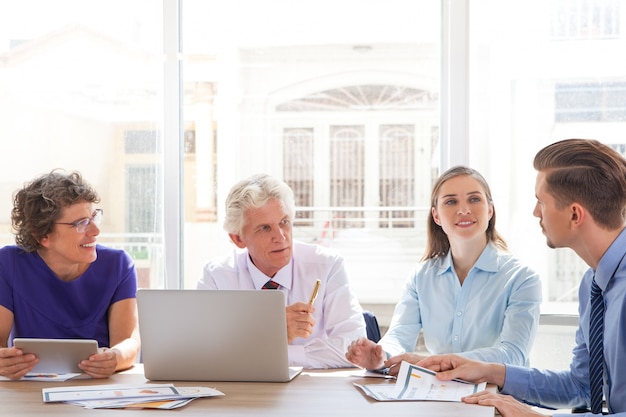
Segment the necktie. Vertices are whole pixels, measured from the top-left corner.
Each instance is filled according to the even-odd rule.
[[[592,413],[597,414],[602,413],[603,381],[603,365],[604,361],[603,350],[604,309],[602,293],[594,278],[592,282],[590,304],[591,302],[589,337],[589,353],[590,357],[589,362],[590,389],[591,407]]]
[[[278,283],[272,280],[270,280],[266,282],[262,287],[263,290],[274,290],[278,289],[279,285]]]

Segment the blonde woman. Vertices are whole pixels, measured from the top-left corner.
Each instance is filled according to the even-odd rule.
[[[429,354],[458,353],[469,358],[520,365],[528,365],[528,356],[535,335],[540,313],[541,287],[538,275],[520,262],[508,252],[506,243],[496,230],[496,213],[489,187],[482,175],[472,168],[458,166],[450,169],[440,176],[433,187],[428,225],[428,243],[424,257],[411,273],[400,300],[396,306],[389,329],[381,340],[376,344],[364,338],[353,341],[346,354],[347,359],[358,366],[372,370],[389,367],[390,374],[398,373],[395,366],[403,360],[417,362],[425,356],[413,353],[419,334],[423,332],[425,345]]]

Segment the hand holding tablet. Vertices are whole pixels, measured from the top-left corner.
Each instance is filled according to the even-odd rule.
[[[14,347],[19,348],[26,354],[31,353],[35,355],[39,358],[39,362],[31,371],[31,373],[82,373],[85,372],[78,367],[79,362],[87,359],[92,355],[98,353],[98,343],[96,340],[82,339],[48,339],[26,338],[15,338],[13,342]]]

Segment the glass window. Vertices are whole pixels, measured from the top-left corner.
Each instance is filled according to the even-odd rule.
[[[314,193],[314,167],[310,157],[313,153],[314,138],[313,133],[313,129],[308,128],[288,128],[284,130],[284,149],[283,153],[284,175],[284,180],[292,189],[294,193],[296,205],[299,209],[296,215],[298,219],[298,224],[302,227],[312,227],[313,223],[304,219],[313,219]]]
[[[140,287],[161,286],[163,279],[163,194],[161,133],[163,100],[162,39],[162,2],[150,0],[115,0],[104,2],[74,0],[2,2],[0,9],[0,150],[4,162],[0,166],[0,245],[15,243],[10,228],[11,195],[26,182],[52,170],[80,171],[99,193],[104,214],[99,242],[126,250],[134,257],[138,270]]]
[[[413,125],[382,125],[380,129],[380,152],[381,157],[380,170],[380,206],[388,207],[390,211],[380,213],[381,222],[379,227],[406,227],[413,228],[415,224],[414,219],[415,213],[410,208],[415,206],[414,189],[415,185],[414,174],[415,170],[414,155],[415,137]],[[402,218],[408,218],[406,222],[401,221]]]
[[[576,82],[555,82],[555,122],[606,122],[626,120],[626,105],[624,101],[626,94],[626,81],[612,81],[607,79],[603,81],[589,82],[580,81]]]
[[[617,37],[620,35],[620,26],[621,22],[620,15],[621,0],[554,0],[547,4],[552,8],[549,10],[551,22],[549,29],[551,34],[554,39],[560,39],[571,40],[576,38],[581,39],[606,38]]]
[[[481,0],[471,2],[469,48],[470,163],[485,175],[493,188],[498,215],[498,225],[514,252],[540,273],[543,281],[544,313],[577,313],[578,284],[587,266],[569,249],[548,249],[537,219],[531,215],[535,204],[534,190],[535,172],[532,165],[534,154],[545,145],[566,138],[594,138],[623,150],[626,142],[625,77],[626,60],[620,51],[624,48],[623,24],[626,14],[626,3],[622,0],[569,0],[510,2]]]
[[[530,0],[520,3],[485,0],[445,3],[428,0],[344,0],[340,1],[242,0],[235,6],[224,0],[181,0],[181,39],[165,20],[178,0],[111,0],[104,5],[80,0],[24,0],[0,5],[0,153],[6,157],[0,168],[0,245],[14,242],[10,230],[11,195],[27,180],[56,168],[81,171],[100,193],[105,214],[100,242],[125,249],[136,258],[142,287],[164,286],[166,242],[181,242],[182,287],[194,288],[206,260],[231,248],[222,226],[224,198],[236,180],[263,171],[284,179],[295,190],[299,212],[296,221],[296,238],[334,247],[344,255],[361,303],[395,303],[409,271],[422,254],[432,181],[445,167],[446,153],[458,152],[460,163],[468,163],[483,173],[491,184],[498,213],[498,226],[515,254],[537,270],[544,280],[545,311],[575,312],[578,281],[586,267],[570,249],[548,250],[532,210],[535,204],[532,159],[537,150],[555,140],[570,137],[597,138],[623,152],[626,147],[626,87],[623,26],[626,16],[626,0]],[[182,74],[166,80],[164,40],[182,43]],[[469,56],[468,74],[441,58],[442,34],[452,33],[452,54]],[[179,235],[163,226],[173,219],[164,214],[165,202],[179,204],[184,221]],[[179,109],[178,99],[183,104],[179,137],[164,129],[167,119],[179,117],[163,109]],[[448,7],[456,21],[468,22],[469,32],[454,32],[442,14]],[[459,81],[440,103],[442,74]],[[449,115],[450,97],[461,97],[463,112]],[[170,97],[164,86],[180,83],[180,97]],[[172,160],[180,165],[180,172],[164,173]],[[457,128],[449,138],[449,127],[462,125],[468,119],[467,133]],[[173,192],[165,184],[181,183]]]
[[[235,182],[254,173],[265,172],[285,180],[295,191],[298,207],[294,233],[299,240],[332,246],[343,254],[357,293],[362,303],[395,303],[407,275],[424,250],[423,228],[433,175],[438,174],[438,138],[433,134],[439,127],[440,31],[440,3],[427,0],[382,0],[304,1],[274,0],[266,1],[246,0],[235,5],[227,1],[183,0],[183,82],[185,93],[185,125],[202,123],[213,128],[195,132],[196,145],[217,150],[217,156],[196,153],[192,165],[214,167],[214,175],[185,177],[185,187],[194,182],[196,195],[216,193],[216,219],[205,221],[188,217],[185,221],[185,287],[194,288],[204,262],[232,248],[222,227],[224,198]],[[199,83],[211,85],[211,94],[189,96]],[[197,204],[190,200],[186,195],[185,206]]]

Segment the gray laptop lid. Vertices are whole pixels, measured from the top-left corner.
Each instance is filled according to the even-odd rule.
[[[280,291],[238,290],[234,291],[140,289],[137,293],[140,332],[145,376],[151,380],[226,381],[250,381],[283,382],[289,381],[303,369],[288,366],[288,350],[284,294]]]

